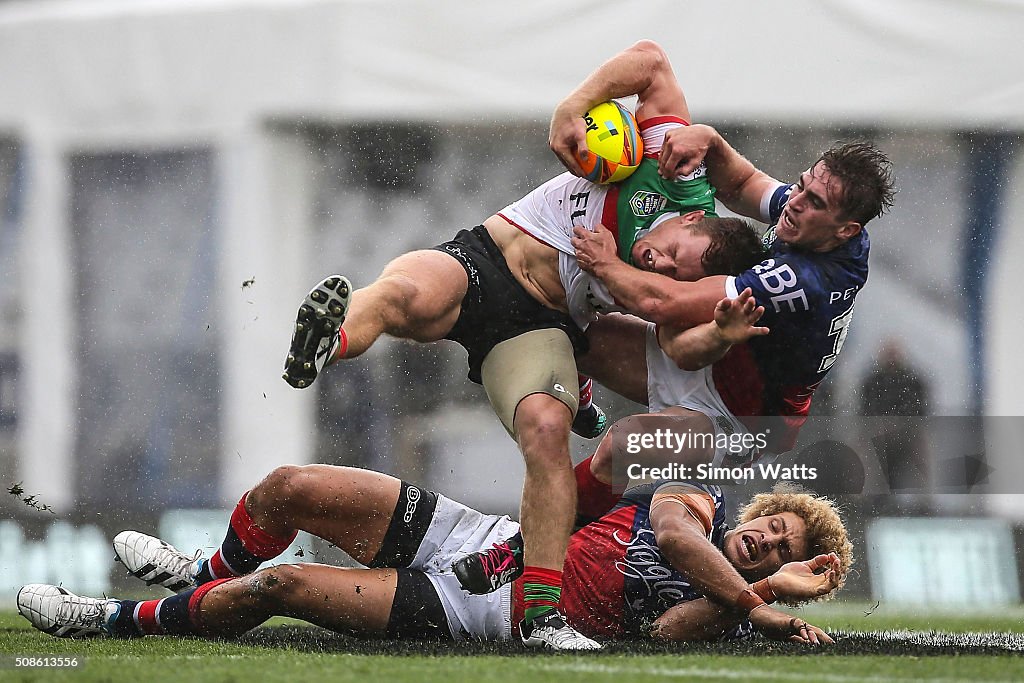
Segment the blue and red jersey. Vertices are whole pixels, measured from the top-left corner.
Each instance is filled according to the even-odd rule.
[[[797,433],[809,411],[813,392],[836,361],[848,332],[856,296],[865,284],[868,274],[869,237],[865,230],[832,251],[822,253],[805,251],[788,245],[776,238],[774,226],[782,212],[793,186],[780,186],[773,196],[769,208],[772,225],[765,234],[764,242],[770,256],[760,264],[727,281],[726,291],[732,298],[749,286],[758,303],[766,308],[760,324],[770,328],[770,334],[753,338],[746,344],[735,346],[712,369],[715,387],[732,414],[740,418],[752,433],[763,432],[767,425],[755,416],[780,416],[785,425],[772,424],[769,434],[769,451],[780,453],[791,449],[795,444]]]
[[[616,507],[601,518],[576,532],[571,538],[563,573],[562,605],[569,622],[580,631],[589,635],[613,638],[645,635],[650,624],[672,606],[704,597],[660,552],[651,523],[651,501],[660,487],[667,484],[677,486],[681,482],[658,482],[629,489]],[[720,487],[688,482],[686,487],[710,496],[715,508],[710,523],[709,540],[721,551],[727,529],[724,498]],[[726,638],[746,637],[753,630],[748,621],[726,634]]]

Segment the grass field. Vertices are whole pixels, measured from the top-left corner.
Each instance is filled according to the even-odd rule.
[[[212,681],[385,681],[392,683],[519,681],[590,681],[720,679],[724,681],[971,681],[1024,681],[1024,609],[972,616],[936,613],[911,617],[883,607],[844,604],[804,610],[804,616],[837,635],[837,646],[815,650],[757,639],[746,643],[665,646],[645,642],[612,644],[600,654],[572,655],[527,652],[513,644],[426,644],[391,641],[362,641],[282,620],[253,632],[240,641],[223,642],[158,638],[124,641],[99,640],[75,641],[55,639],[35,631],[15,613],[0,612],[0,681],[166,681],[174,683]],[[13,656],[78,656],[83,665],[76,670],[13,668]]]

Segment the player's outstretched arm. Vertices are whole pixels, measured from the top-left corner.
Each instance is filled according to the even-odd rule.
[[[706,598],[677,604],[668,610],[652,624],[650,635],[656,639],[690,641],[717,639],[740,623],[742,618],[737,612]],[[755,589],[764,584],[758,594],[766,591],[769,595],[764,597],[770,602],[777,598],[792,602],[800,602],[827,594],[839,586],[840,560],[833,552],[816,556],[810,560],[787,563],[774,574],[750,588]],[[749,617],[760,630],[766,629],[766,636],[810,644],[822,643],[827,644],[835,642],[819,628],[777,610],[766,611],[757,607]]]
[[[699,606],[685,608],[688,603],[671,608],[655,624],[662,623],[660,637],[672,638],[673,634],[695,636],[702,632],[711,633],[720,625],[715,620],[729,621],[725,628],[747,617],[762,634],[774,639],[785,639],[814,645],[833,641],[820,629],[769,606],[752,589],[724,555],[708,539],[706,526],[699,520],[703,503],[700,494],[678,494],[657,496],[652,502],[651,522],[657,544],[663,556],[679,571],[688,577],[692,585],[712,602],[723,607],[723,613],[717,617],[710,611],[687,614],[688,610],[700,610]],[[680,623],[684,617],[701,619],[697,625]]]
[[[666,134],[659,158],[659,172],[663,177],[672,178],[693,172],[702,161],[706,161],[709,181],[717,189],[716,197],[731,210],[741,215],[759,220],[765,220],[762,210],[762,201],[766,194],[773,191],[781,183],[758,169],[737,151],[710,125],[692,125],[673,129]]]
[[[743,615],[704,598],[675,605],[664,613],[651,625],[650,636],[658,640],[687,641],[716,640],[743,620]],[[810,645],[834,644],[834,640],[820,628],[780,610],[775,609],[767,605],[761,605],[750,612],[748,618],[759,632],[771,639],[788,641]]]
[[[719,301],[714,312],[714,321],[681,331],[667,326],[659,327],[658,338],[662,350],[684,370],[693,371],[712,364],[724,356],[733,345],[742,343],[753,337],[768,334],[770,329],[754,325],[764,313],[764,307],[757,305],[750,288],[746,288],[735,300],[726,297]]]
[[[555,108],[549,128],[549,146],[569,171],[578,176],[585,176],[574,157],[574,152],[586,153],[586,148],[583,114],[595,105],[610,99],[638,95],[636,117],[639,122],[655,116],[674,115],[689,121],[689,113],[684,96],[672,69],[668,56],[658,44],[649,40],[642,40],[611,58],[590,75]]]
[[[712,321],[716,304],[725,296],[725,276],[710,276],[695,282],[679,281],[658,273],[643,271],[624,262],[618,258],[614,235],[601,224],[592,231],[580,226],[574,227],[572,242],[580,267],[603,282],[617,303],[629,311],[651,322],[685,328]]]
[[[716,603],[700,598],[675,605],[660,616],[651,626],[649,635],[656,640],[689,642],[696,641],[717,640],[730,629],[734,628],[742,621],[742,617]]]

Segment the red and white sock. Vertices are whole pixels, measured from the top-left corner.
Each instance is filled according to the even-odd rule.
[[[593,379],[583,375],[578,375],[579,387],[579,405],[578,410],[581,412],[590,408],[593,403]]]

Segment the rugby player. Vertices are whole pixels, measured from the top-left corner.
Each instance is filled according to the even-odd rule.
[[[892,207],[894,191],[891,164],[883,153],[868,143],[848,143],[828,150],[794,183],[782,183],[754,167],[709,126],[695,125],[668,130],[658,162],[660,174],[671,177],[705,167],[719,199],[732,211],[770,224],[763,238],[769,258],[738,275],[713,276],[686,283],[655,273],[625,267],[615,257],[615,230],[576,229],[573,242],[581,268],[600,279],[620,305],[653,323],[647,325],[628,318],[610,318],[590,328],[591,354],[580,362],[584,370],[612,388],[647,405],[652,412],[671,413],[678,433],[769,433],[767,448],[759,452],[716,450],[690,453],[691,462],[747,463],[765,453],[780,453],[790,450],[810,408],[813,392],[836,362],[848,332],[856,297],[868,275],[869,240],[865,225]],[[655,42],[642,41],[628,50],[645,56],[632,62],[643,71],[631,74],[622,70],[596,72],[557,107],[552,119],[550,141],[552,149],[573,173],[581,172],[571,153],[585,147],[583,128],[574,118],[597,102],[622,95],[650,79],[675,79],[666,54]],[[723,297],[734,297],[748,287],[766,312],[761,322],[772,334],[753,337],[746,345],[719,346],[703,357],[682,357],[674,341],[681,329],[706,320],[706,310]],[[613,455],[620,455],[624,439],[607,436],[592,459],[576,469],[581,488],[600,485],[607,494]],[[645,417],[633,416],[617,425],[622,434],[638,430]]]
[[[459,342],[469,351],[470,379],[482,383],[499,419],[518,444],[527,466],[520,516],[524,534],[526,612],[521,631],[529,643],[544,638],[574,645],[557,634],[568,627],[557,613],[560,574],[576,508],[574,476],[568,450],[570,428],[580,403],[574,354],[587,348],[582,328],[597,312],[622,309],[577,266],[571,242],[573,226],[612,223],[620,226],[618,252],[624,264],[673,277],[693,278],[739,272],[762,259],[763,249],[742,220],[714,218],[714,192],[702,167],[669,181],[659,176],[656,158],[666,132],[686,123],[685,101],[674,79],[657,78],[634,87],[639,96],[636,113],[648,155],[637,172],[617,186],[599,186],[565,172],[472,229],[433,249],[407,253],[388,264],[377,281],[355,293],[344,277],[330,276],[313,289],[300,307],[284,378],[297,389],[309,386],[326,365],[363,354],[383,333],[426,343],[444,338]],[[705,321],[711,320],[716,301],[705,310]],[[632,61],[635,53],[622,53],[620,60]],[[650,196],[652,201],[630,202],[637,196]],[[577,647],[592,647],[583,638]]]
[[[486,595],[466,594],[448,569],[454,558],[516,533],[518,525],[507,517],[482,514],[450,499],[386,475],[353,468],[313,465],[278,467],[242,497],[232,515],[224,541],[210,559],[183,554],[158,539],[133,530],[119,533],[113,541],[117,556],[136,577],[179,592],[164,599],[141,601],[80,597],[61,587],[41,584],[24,585],[17,597],[19,611],[37,628],[57,637],[170,635],[237,636],[278,615],[299,618],[338,632],[402,638],[511,640],[524,609],[522,580]],[[766,604],[778,599],[791,603],[828,597],[843,584],[853,552],[838,512],[829,500],[793,490],[758,494],[740,511],[740,525],[731,530],[726,523],[723,491],[715,487],[683,482],[662,482],[632,489],[613,511],[572,535],[565,567],[563,609],[581,632],[595,638],[610,639],[646,636],[674,640],[738,638],[757,630],[768,637],[809,644],[832,643],[832,639],[820,629]],[[301,529],[337,545],[365,567],[345,568],[313,564],[284,564],[258,570],[260,564],[284,552]]]

